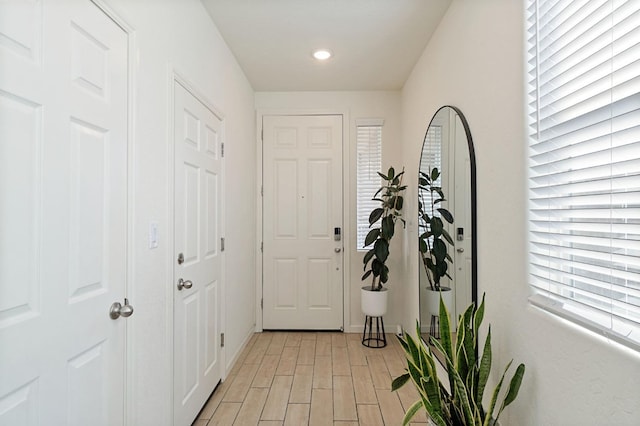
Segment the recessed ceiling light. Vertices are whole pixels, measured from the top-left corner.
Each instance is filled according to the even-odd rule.
[[[318,60],[323,61],[329,59],[332,55],[331,51],[330,51],[326,49],[318,49],[313,52],[313,57]]]

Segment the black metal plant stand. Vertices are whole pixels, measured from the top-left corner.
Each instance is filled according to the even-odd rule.
[[[430,322],[430,326],[429,335],[437,339],[441,338],[440,337],[439,330],[439,317],[436,315],[431,315]]]
[[[376,317],[368,316],[368,314],[365,318],[365,322],[362,341],[363,345],[370,348],[382,348],[386,347],[387,343],[386,337],[384,329],[384,325],[382,316]],[[375,333],[374,330],[374,326],[373,321],[375,318]]]

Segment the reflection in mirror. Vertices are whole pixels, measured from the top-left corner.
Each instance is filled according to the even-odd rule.
[[[454,220],[452,225],[443,220],[445,227],[453,241],[453,246],[447,244],[448,253],[451,258],[448,268],[448,277],[444,276],[440,282],[443,289],[447,287],[450,291],[437,292],[431,290],[423,255],[420,253],[419,270],[419,295],[420,321],[423,339],[428,342],[430,334],[439,337],[437,330],[438,302],[441,293],[450,313],[452,328],[457,326],[457,319],[472,302],[477,300],[476,263],[476,225],[475,156],[470,132],[467,121],[459,109],[449,106],[444,106],[437,111],[430,123],[423,144],[419,168],[420,173],[430,174],[435,166],[441,173],[434,185],[441,187],[446,200],[440,204],[452,213]],[[429,206],[432,201],[429,191],[420,188],[418,196],[423,206]],[[426,225],[423,219],[419,217],[419,236],[425,232]]]

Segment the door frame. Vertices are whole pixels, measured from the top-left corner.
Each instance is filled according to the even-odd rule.
[[[175,250],[175,201],[174,197],[175,185],[175,142],[174,138],[175,102],[175,95],[174,90],[175,84],[179,84],[221,120],[221,128],[222,142],[226,143],[226,123],[224,115],[207,96],[178,69],[170,62],[167,67],[168,78],[167,97],[168,101],[167,120],[167,186],[168,190],[167,221],[167,281],[165,286],[166,308],[166,326],[168,333],[166,344],[168,365],[166,369],[168,381],[170,388],[168,404],[169,404],[170,418],[174,420],[174,342],[175,336],[174,329],[174,297],[175,285],[174,281],[176,260],[174,256]],[[226,253],[221,251],[222,261],[220,296],[220,332],[225,334],[226,326],[226,276],[225,263]],[[221,381],[227,378],[226,347],[220,347]],[[226,162],[223,158],[222,169],[221,198],[226,201]],[[221,237],[225,237],[226,216],[224,207],[221,211],[222,228]]]
[[[349,167],[350,161],[350,117],[348,109],[338,108],[259,108],[256,114],[256,145],[257,149],[256,162],[256,247],[256,298],[255,317],[256,321],[255,332],[263,332],[263,311],[261,302],[263,298],[263,254],[261,245],[263,240],[263,198],[261,190],[263,186],[263,120],[265,116],[333,115],[342,116],[342,197],[343,209],[342,220],[343,266],[342,270],[343,296],[343,314],[341,330],[346,331],[346,325],[350,315],[350,285],[349,280],[351,269],[351,237],[352,225],[349,220],[351,213],[349,186],[351,172]]]
[[[132,283],[135,277],[136,267],[134,259],[135,249],[135,178],[136,171],[135,162],[135,137],[137,80],[136,54],[137,49],[136,28],[128,22],[118,10],[112,6],[110,0],[88,0],[92,3],[124,31],[127,36],[127,152],[126,204],[127,208],[126,267],[125,297],[131,300],[134,307],[136,303],[136,297]],[[124,328],[125,335],[124,356],[124,403],[123,422],[125,426],[134,424],[135,416],[134,386],[132,378],[136,359],[135,341],[129,321],[125,321]]]

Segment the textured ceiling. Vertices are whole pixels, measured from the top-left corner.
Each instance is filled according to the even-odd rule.
[[[389,90],[401,88],[452,0],[201,0],[256,91]],[[333,58],[323,63],[316,62],[310,54],[317,48],[329,48],[334,54]]]

